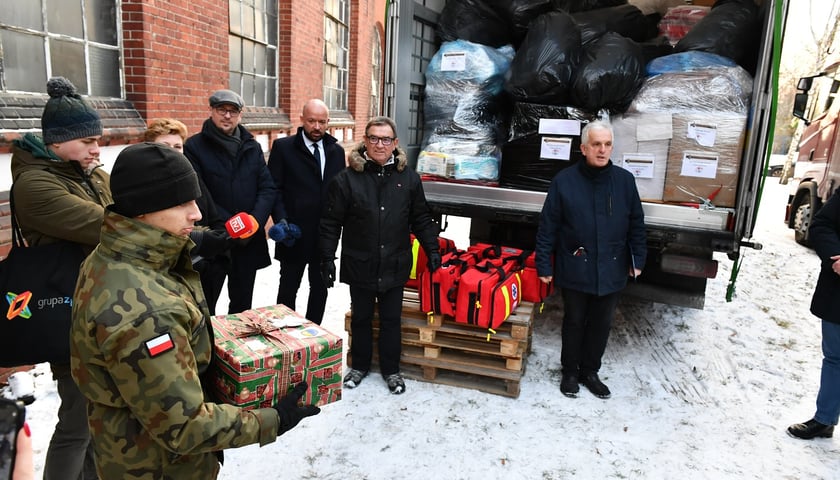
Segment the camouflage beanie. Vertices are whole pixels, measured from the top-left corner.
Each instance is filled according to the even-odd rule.
[[[86,137],[101,135],[103,130],[101,121],[97,112],[86,103],[76,91],[75,87],[70,81],[63,77],[53,77],[47,83],[47,91],[50,97],[46,104],[42,115],[41,122],[44,143],[48,145]]]
[[[110,209],[126,217],[135,217],[142,214],[164,210],[199,198],[201,194],[197,175],[188,159],[181,153],[165,145],[151,142],[145,142],[127,147],[120,152],[116,159],[110,175],[110,186],[114,202]]]

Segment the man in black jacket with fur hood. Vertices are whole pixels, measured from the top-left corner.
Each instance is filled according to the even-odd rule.
[[[335,254],[340,236],[342,240],[341,272],[340,281],[349,284],[352,304],[351,332],[353,340],[350,353],[352,367],[344,378],[345,388],[355,388],[369,372],[372,356],[372,322],[375,306],[378,301],[380,326],[379,333],[380,372],[392,393],[401,395],[406,389],[399,365],[401,350],[400,324],[404,283],[408,280],[412,263],[410,233],[415,233],[427,255],[431,272],[439,268],[441,260],[437,239],[439,228],[432,218],[418,173],[407,167],[406,153],[400,149],[393,120],[386,117],[375,117],[366,125],[364,142],[350,152],[349,166],[335,177],[329,187],[326,208],[320,223],[321,236],[319,246],[322,260],[321,271],[326,286],[331,288],[335,279]]]

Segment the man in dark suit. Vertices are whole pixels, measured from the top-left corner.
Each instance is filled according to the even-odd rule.
[[[278,191],[272,214],[275,224],[280,225],[284,223],[298,225],[302,236],[289,246],[277,241],[275,248],[275,258],[280,261],[280,276],[277,301],[295,310],[297,293],[305,270],[308,265],[309,294],[307,303],[306,318],[320,325],[324,315],[327,291],[320,274],[320,260],[317,245],[319,223],[329,181],[339,172],[345,168],[345,152],[336,139],[327,133],[329,121],[329,109],[323,101],[311,98],[304,106],[300,118],[302,124],[295,135],[275,140],[269,158],[268,167]]]
[[[241,96],[230,90],[218,90],[209,97],[210,116],[204,123],[200,132],[192,136],[185,142],[184,153],[191,162],[196,172],[206,185],[211,195],[221,218],[230,218],[240,212],[246,212],[257,220],[261,229],[265,227],[275,201],[276,189],[266,166],[262,147],[248,130],[240,124],[244,102]],[[218,272],[220,282],[227,276],[229,300],[229,314],[238,313],[251,308],[257,270],[271,265],[266,237],[263,231],[246,238],[234,240],[231,250],[231,264],[229,272]]]

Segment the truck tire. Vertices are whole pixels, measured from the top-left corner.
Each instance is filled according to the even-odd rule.
[[[804,194],[798,195],[793,212],[793,225],[795,241],[804,246],[809,246],[809,239],[808,230],[810,226],[814,210],[813,197],[807,190]]]

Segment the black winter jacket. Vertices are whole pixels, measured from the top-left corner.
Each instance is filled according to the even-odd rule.
[[[553,276],[557,287],[603,296],[623,289],[626,284],[631,266],[642,270],[646,257],[646,236],[643,211],[634,178],[631,173],[610,163],[602,169],[591,168],[581,161],[558,173],[553,179],[541,213],[536,242],[536,263],[539,276]]]
[[[809,241],[821,260],[821,267],[810,308],[812,313],[823,320],[834,323],[840,323],[840,276],[833,271],[832,266],[834,262],[830,257],[840,255],[840,188],[832,196],[818,212],[809,229]]]
[[[340,271],[340,281],[356,287],[382,292],[402,285],[408,280],[412,263],[410,233],[414,233],[426,252],[437,252],[439,228],[432,218],[418,173],[407,167],[406,153],[397,147],[395,163],[382,166],[365,158],[363,144],[350,151],[349,166],[337,175],[329,186],[327,203],[321,222],[320,253],[325,260],[334,258],[340,236],[342,240]]]
[[[214,201],[219,214],[225,220],[240,212],[247,212],[254,216],[263,228],[273,208],[276,194],[276,188],[267,167],[261,146],[244,127],[238,125],[241,141],[236,157],[232,159],[211,130],[216,128],[211,119],[206,119],[201,132],[192,136],[185,142],[184,152],[207,187]],[[255,270],[271,264],[265,232],[259,231],[246,241],[235,244],[231,251],[232,261]]]
[[[327,188],[330,180],[346,166],[344,149],[340,146],[335,138],[326,133],[322,139],[323,149],[320,153],[325,160],[324,174],[322,179],[319,165],[304,140],[303,128],[299,127],[296,135],[274,140],[268,162],[268,167],[278,191],[272,215],[275,224],[282,218],[301,228],[302,236],[290,247],[276,242],[275,249],[275,259],[282,260],[289,258],[307,262],[316,261],[319,225],[322,209],[327,197]]]

